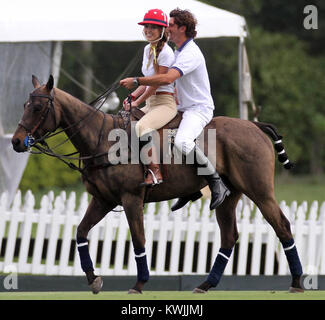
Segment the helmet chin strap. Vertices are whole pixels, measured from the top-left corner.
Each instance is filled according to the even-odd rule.
[[[153,44],[159,41],[163,38],[165,31],[165,26],[164,28],[163,26],[162,31],[160,38],[157,39],[152,41],[148,40],[145,34],[144,29],[143,32],[144,37],[149,43]]]

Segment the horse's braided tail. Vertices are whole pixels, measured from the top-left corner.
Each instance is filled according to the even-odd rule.
[[[271,124],[267,123],[259,122],[252,121],[256,126],[269,136],[271,137],[274,142],[274,147],[278,154],[278,159],[283,165],[285,169],[291,169],[294,165],[289,159],[285,151],[284,144],[282,143],[282,139],[283,137],[277,133],[277,130],[275,126]]]

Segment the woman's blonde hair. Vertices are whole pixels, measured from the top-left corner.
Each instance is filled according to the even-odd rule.
[[[168,40],[168,32],[167,28],[165,28],[163,36],[158,42],[156,45],[156,56],[157,60],[160,53],[163,48],[163,47]],[[159,66],[156,60],[154,60],[153,63],[154,69],[157,74]],[[162,33],[162,27],[160,27]]]

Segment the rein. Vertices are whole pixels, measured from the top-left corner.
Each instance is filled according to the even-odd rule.
[[[25,146],[28,147],[30,153],[35,154],[45,154],[57,158],[65,163],[71,168],[80,172],[84,173],[85,168],[89,168],[89,166],[82,168],[80,166],[81,161],[85,160],[89,160],[101,157],[108,153],[104,152],[92,155],[73,157],[73,155],[80,153],[77,151],[73,153],[61,155],[52,151],[68,141],[80,131],[82,127],[86,125],[85,120],[89,120],[99,111],[109,95],[119,87],[118,82],[108,90],[91,103],[94,104],[101,100],[102,100],[98,107],[96,107],[94,112],[89,112],[85,117],[63,129],[51,134],[48,133],[36,140],[33,135],[46,120],[48,116],[51,106],[54,113],[55,125],[57,128],[57,123],[55,115],[54,104],[53,106],[54,97],[49,95],[37,94],[30,94],[31,97],[41,97],[49,99],[45,112],[43,112],[40,119],[34,127],[30,130],[21,120],[19,123],[27,132],[27,136],[24,141]],[[72,135],[51,149],[46,142],[46,140],[65,131],[75,127],[83,122],[83,125],[78,128]],[[100,132],[97,147],[100,145],[102,134],[105,124],[105,117],[103,117],[103,123]],[[79,160],[79,167],[70,162],[65,160]],[[110,165],[108,162],[104,165],[95,165],[91,168],[100,167],[106,167]],[[32,146],[40,151],[38,152],[31,150]],[[39,144],[45,145],[45,148],[40,145]]]

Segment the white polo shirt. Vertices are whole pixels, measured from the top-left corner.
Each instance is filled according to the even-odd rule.
[[[173,50],[172,49],[166,42],[158,56],[157,61],[158,65],[161,66],[169,68],[173,65],[175,59]],[[153,54],[150,58],[150,45],[149,43],[144,49],[143,58],[142,68],[142,72],[145,77],[150,76],[152,76],[156,74],[154,69],[153,62]],[[174,84],[169,84],[171,85],[163,85],[158,88],[157,88],[156,92],[169,92],[174,93]],[[148,66],[148,62],[149,60],[149,64]]]
[[[205,115],[209,118],[213,117],[214,103],[211,94],[208,74],[204,57],[200,49],[192,39],[188,39],[182,46],[175,51],[175,61],[172,67],[179,71],[181,77],[176,80],[177,99],[179,103],[178,108],[179,111],[193,110]]]

